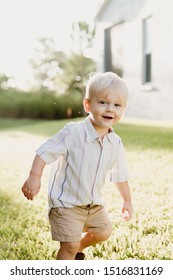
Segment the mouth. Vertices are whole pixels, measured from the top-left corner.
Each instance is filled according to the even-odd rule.
[[[113,117],[109,116],[103,116],[104,119],[106,119],[110,120],[115,119]]]

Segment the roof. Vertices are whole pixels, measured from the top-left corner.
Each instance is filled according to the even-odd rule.
[[[129,21],[133,20],[143,6],[145,2],[150,1],[148,0],[101,0],[100,1],[97,12],[95,18],[95,22],[106,21],[108,21],[112,23],[112,24],[116,24],[123,21]]]
[[[104,10],[108,4],[109,4],[110,0],[100,0],[100,1],[97,12],[96,13],[96,14],[95,18],[96,22],[101,15]]]

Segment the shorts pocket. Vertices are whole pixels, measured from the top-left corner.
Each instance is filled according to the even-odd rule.
[[[62,207],[58,207],[56,208],[52,208],[49,215],[50,217],[50,215],[59,216],[59,217],[63,215],[64,213],[64,208]]]

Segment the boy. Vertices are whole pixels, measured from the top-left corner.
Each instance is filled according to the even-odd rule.
[[[53,162],[49,183],[49,218],[51,229],[52,239],[60,242],[60,248],[57,254],[57,260],[63,260],[84,259],[85,256],[83,250],[87,247],[108,239],[112,230],[111,223],[104,207],[103,201],[101,197],[101,190],[104,184],[107,173],[110,171],[110,180],[115,183],[124,201],[122,209],[123,220],[129,220],[132,215],[132,207],[130,191],[128,183],[128,173],[126,165],[123,145],[119,136],[114,133],[112,126],[119,121],[125,109],[128,99],[128,91],[125,82],[118,76],[111,72],[93,74],[87,84],[85,97],[83,101],[85,112],[89,114],[87,118],[81,122],[67,124],[62,130],[57,133],[37,150],[29,176],[22,188],[23,193],[28,199],[32,200],[39,191],[41,178],[45,164],[49,164]],[[82,232],[86,233],[82,238]]]

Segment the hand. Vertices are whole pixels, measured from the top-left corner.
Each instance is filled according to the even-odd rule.
[[[29,200],[33,200],[34,196],[37,195],[40,189],[41,183],[40,177],[36,176],[30,175],[28,179],[25,182],[22,187],[22,191],[25,197]]]
[[[131,201],[124,201],[122,209],[122,217],[124,221],[127,221],[132,217],[133,209]]]

